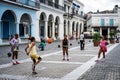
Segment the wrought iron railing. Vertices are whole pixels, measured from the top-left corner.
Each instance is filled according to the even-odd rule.
[[[12,2],[10,3],[14,2],[17,3],[28,6],[35,8],[40,8],[40,3],[35,1],[29,0],[3,0],[1,1]]]
[[[57,9],[59,9],[64,11],[64,7],[58,4],[48,0],[40,0],[40,2],[49,6],[53,7]]]

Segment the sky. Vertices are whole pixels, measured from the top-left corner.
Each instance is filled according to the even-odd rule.
[[[84,12],[86,13],[90,11],[95,12],[98,10],[101,11],[108,10],[112,10],[116,4],[117,5],[120,7],[120,0],[80,0],[84,5]]]

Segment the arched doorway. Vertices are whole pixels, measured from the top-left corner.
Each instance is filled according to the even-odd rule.
[[[76,38],[78,38],[78,25],[79,25],[77,21],[76,28]]]
[[[1,19],[2,21],[2,36],[0,36],[4,39],[8,39],[10,35],[14,35],[16,32],[16,26],[15,22],[17,22],[16,19],[16,17],[13,11],[9,10],[8,10],[4,12]]]
[[[53,25],[53,19],[54,21],[53,15],[49,15],[48,20],[48,36],[49,38],[52,37],[52,33],[53,33],[52,29]]]
[[[68,36],[72,35],[70,33],[70,21],[68,21]]]
[[[55,20],[55,34],[56,40],[58,38],[59,34],[59,28],[60,18],[57,16]]]
[[[75,22],[73,22],[72,25],[72,37],[75,38]]]
[[[40,34],[39,32],[40,35],[38,35],[42,38],[46,37],[45,36],[45,23],[46,17],[45,13],[41,13],[40,17],[39,26],[39,30]]]
[[[26,14],[23,14],[20,20],[19,29],[19,33],[20,37],[26,37],[31,36],[31,23],[32,23],[30,15],[29,15],[25,13]]]
[[[64,20],[64,35],[66,35],[66,20]]]
[[[82,32],[81,30],[82,28],[82,23],[80,23],[79,34],[79,36]]]

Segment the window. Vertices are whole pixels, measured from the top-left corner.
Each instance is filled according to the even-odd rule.
[[[105,26],[105,20],[103,19],[101,19],[101,26]]]
[[[114,26],[114,21],[115,20],[111,19],[109,21],[110,26]]]

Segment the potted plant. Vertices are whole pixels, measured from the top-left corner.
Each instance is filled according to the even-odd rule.
[[[112,31],[108,34],[110,35],[109,41],[110,39],[110,43],[114,43],[115,42],[114,37],[115,37],[115,33],[116,32]]]
[[[98,46],[101,38],[99,33],[94,33],[93,38],[93,40],[94,46]]]

